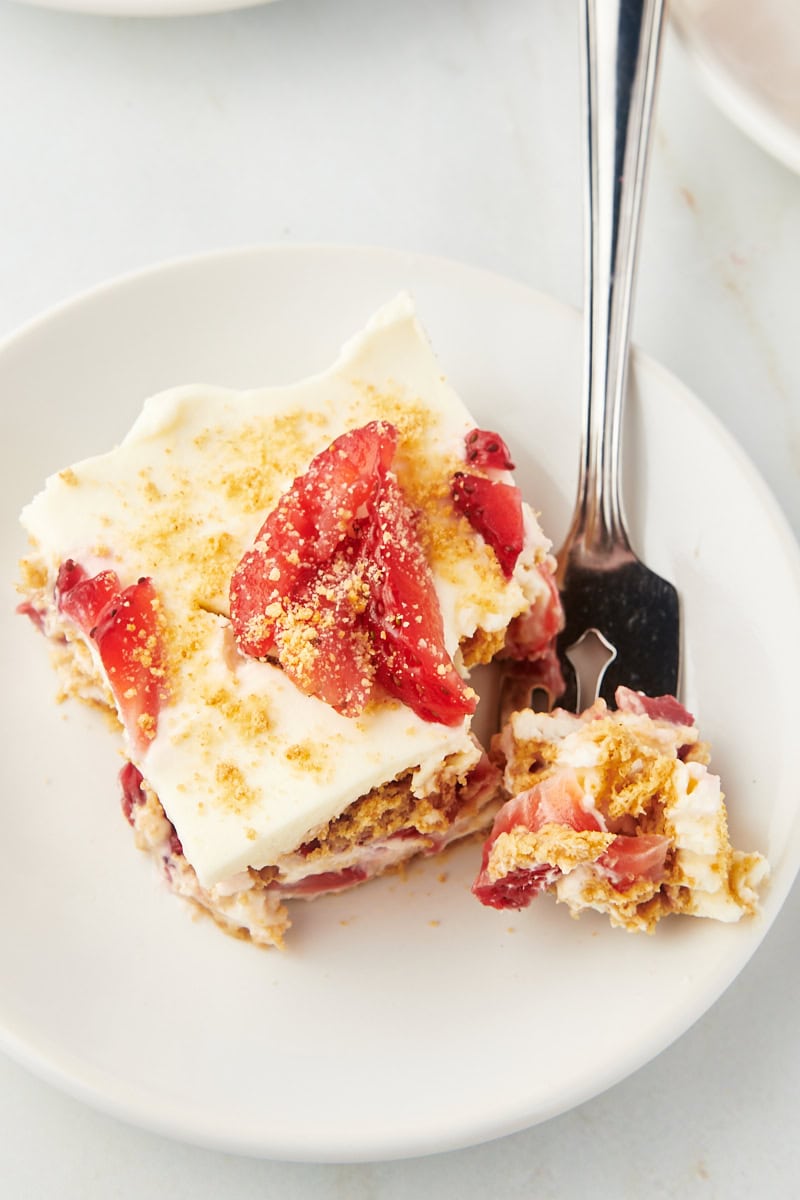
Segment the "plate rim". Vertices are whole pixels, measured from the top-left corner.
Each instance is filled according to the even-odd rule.
[[[278,0],[141,0],[141,4],[133,0],[87,0],[14,0],[19,4],[45,11],[55,11],[90,16],[152,20],[187,18],[268,6]]]

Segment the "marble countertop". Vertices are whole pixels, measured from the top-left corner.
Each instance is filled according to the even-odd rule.
[[[129,270],[198,251],[259,243],[342,243],[383,245],[442,255],[499,271],[577,306],[582,297],[582,213],[577,7],[562,0],[383,0],[290,0],[236,12],[180,19],[127,20],[51,12],[0,2],[0,278],[0,336],[77,291]],[[748,968],[707,1015],[656,1060],[611,1091],[539,1127],[481,1147],[406,1162],[336,1166],[261,1162],[176,1144],[95,1113],[0,1057],[0,1174],[8,1197],[235,1196],[244,1200],[271,1192],[284,1198],[507,1197],[793,1197],[800,1165],[799,955],[800,890],[798,886]],[[770,485],[796,533],[800,533],[800,367],[796,351],[800,249],[800,179],[747,140],[709,101],[672,30],[666,42],[634,324],[635,341],[688,385],[738,438]]]

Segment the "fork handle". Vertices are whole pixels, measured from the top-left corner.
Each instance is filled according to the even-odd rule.
[[[662,29],[663,0],[581,0],[584,29],[582,40],[586,115],[585,214],[585,340],[584,422],[575,518],[567,541],[585,560],[614,562],[631,552],[621,505],[619,474],[621,413],[625,390],[632,293]]]

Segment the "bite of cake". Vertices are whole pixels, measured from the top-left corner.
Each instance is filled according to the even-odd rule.
[[[500,909],[521,909],[545,891],[567,905],[574,917],[591,908],[607,915],[613,925],[651,933],[659,919],[674,912],[731,922],[758,909],[758,887],[769,870],[762,855],[734,850],[729,841],[726,810],[719,778],[710,772],[708,746],[700,740],[693,716],[672,697],[651,698],[623,687],[617,689],[615,711],[599,700],[580,715],[557,709],[545,714],[526,709],[513,714],[493,743],[493,758],[503,770],[508,799],[495,818],[472,891],[483,904]]]

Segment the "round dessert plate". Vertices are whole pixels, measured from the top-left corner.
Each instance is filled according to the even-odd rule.
[[[2,577],[8,582],[0,620],[0,651],[5,668],[0,859],[0,1047],[33,1071],[98,1108],[151,1130],[227,1151],[294,1160],[351,1161],[411,1156],[473,1144],[538,1123],[601,1092],[654,1057],[706,1011],[751,958],[791,888],[800,860],[800,797],[796,784],[795,684],[800,675],[800,563],[797,546],[769,492],[736,444],[699,401],[658,365],[637,354],[626,421],[626,503],[635,543],[651,567],[676,583],[683,601],[685,635],[683,701],[696,713],[726,787],[733,844],[767,854],[773,868],[760,915],[732,926],[682,917],[663,921],[653,937],[628,935],[591,913],[576,921],[547,896],[519,915],[483,909],[469,894],[481,850],[476,842],[346,894],[295,905],[287,950],[267,952],[225,936],[207,919],[192,920],[134,844],[117,799],[118,746],[103,717],[71,701],[58,706],[45,641],[15,612],[11,583],[24,545],[16,514],[50,473],[121,440],[148,394],[176,384],[201,382],[238,387],[289,382],[323,369],[377,308],[402,289],[409,290],[446,372],[480,423],[499,430],[512,447],[520,483],[556,543],[564,533],[572,503],[578,447],[582,336],[580,315],[516,283],[453,263],[374,249],[279,248],[233,252],[166,265],[86,294],[26,327],[0,347],[2,445],[10,449],[2,476]],[[758,571],[747,569],[740,547],[758,546]]]
[[[710,94],[722,111],[763,148],[794,170],[800,172],[800,11],[795,0],[672,0],[670,12]]]

